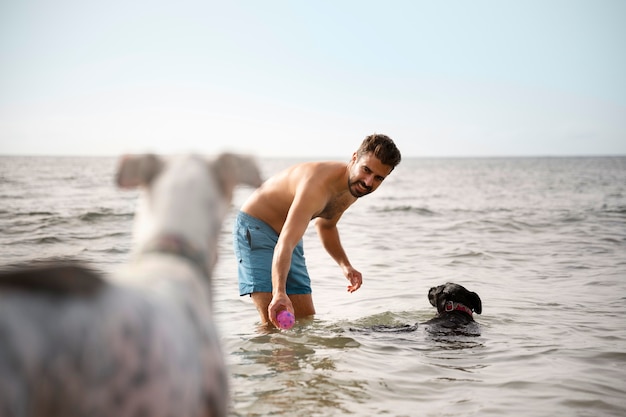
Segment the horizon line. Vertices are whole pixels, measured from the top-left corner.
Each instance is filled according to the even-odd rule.
[[[590,154],[532,154],[510,155],[499,154],[487,155],[403,155],[401,159],[497,159],[528,158],[588,158],[593,157],[597,158],[626,157],[626,153],[609,154],[605,153]],[[126,155],[151,154],[167,156],[168,155],[175,155],[194,154],[211,156],[212,155],[219,155],[222,151],[211,153],[192,151],[187,152],[124,152],[116,154],[43,154],[0,153],[0,157],[50,157],[69,158],[73,157],[88,158],[114,158]],[[315,156],[293,155],[289,156],[285,155],[256,155],[252,153],[240,152],[233,152],[231,153],[247,154],[257,158],[278,159],[296,159],[313,160],[336,159],[344,159],[347,157],[333,156]]]

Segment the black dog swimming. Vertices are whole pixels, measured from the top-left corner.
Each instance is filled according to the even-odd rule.
[[[432,334],[444,335],[453,334],[473,336],[480,336],[480,326],[474,321],[473,313],[482,314],[482,303],[478,294],[470,291],[458,284],[451,282],[431,288],[428,292],[428,298],[431,305],[437,308],[438,314],[424,323],[404,324],[386,324],[366,325],[358,328],[350,327],[350,331],[365,333],[404,333],[415,332],[422,324],[428,332]]]
[[[482,303],[478,294],[470,291],[458,284],[454,283],[448,283],[430,288],[428,294],[428,298],[431,305],[437,308],[438,315],[423,324],[428,326],[428,331],[432,333],[454,333],[474,335],[480,335],[480,329],[473,317],[473,313],[482,314]]]

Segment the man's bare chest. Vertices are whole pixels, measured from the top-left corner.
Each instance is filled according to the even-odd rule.
[[[321,217],[327,219],[331,219],[344,212],[355,200],[349,193],[345,193],[338,196],[334,196],[329,200],[324,208],[320,212],[312,217]]]

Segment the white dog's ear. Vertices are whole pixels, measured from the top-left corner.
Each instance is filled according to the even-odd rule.
[[[154,178],[159,174],[163,166],[163,162],[158,156],[151,154],[144,155],[125,155],[121,157],[118,167],[116,178],[117,185],[122,188],[134,188],[140,186],[148,186]]]
[[[227,199],[231,202],[233,191],[236,185],[241,184],[255,187],[259,187],[263,183],[259,168],[255,160],[251,156],[240,155],[229,153],[222,153],[217,157],[213,163],[213,167],[222,192]]]

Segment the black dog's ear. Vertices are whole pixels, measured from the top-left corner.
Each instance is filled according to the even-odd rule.
[[[428,299],[430,303],[432,306],[437,307],[437,303],[436,296],[438,288],[442,287],[441,286],[439,287],[431,287],[429,291],[428,292]]]
[[[474,292],[469,292],[468,296],[471,301],[471,306],[473,309],[477,314],[481,314],[482,312],[482,303],[480,298],[478,294]]]

